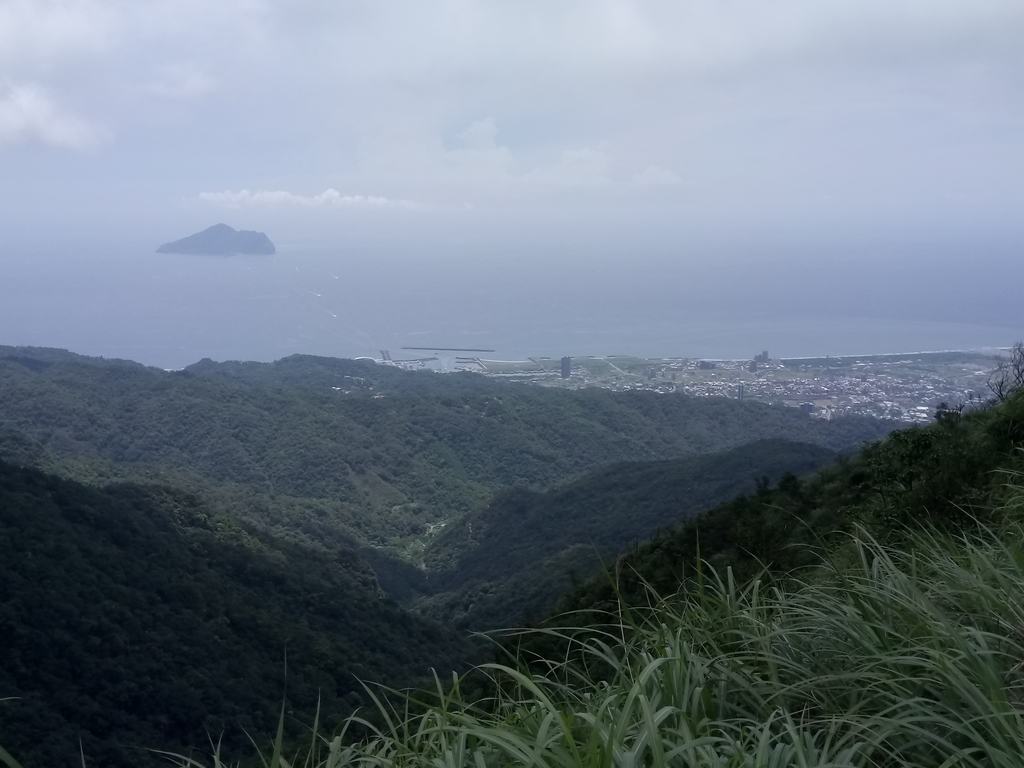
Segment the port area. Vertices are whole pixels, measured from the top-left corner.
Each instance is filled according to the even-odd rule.
[[[766,351],[744,360],[719,360],[680,358],[644,358],[623,355],[570,357],[567,365],[562,357],[539,357],[522,360],[496,360],[466,357],[454,359],[452,369],[543,386],[575,389],[595,386],[618,391],[637,390],[750,400],[799,408],[815,418],[832,419],[848,415],[864,415],[911,423],[924,423],[933,420],[939,403],[973,408],[989,400],[988,377],[1006,350],[989,349],[974,351],[953,351],[810,358],[771,358]]]

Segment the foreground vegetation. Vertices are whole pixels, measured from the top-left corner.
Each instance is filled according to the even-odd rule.
[[[387,724],[371,727],[371,735],[353,744],[341,738],[318,740],[309,756],[315,766],[562,766],[773,766],[921,766],[1019,766],[1024,747],[1024,527],[1014,521],[999,531],[958,537],[927,530],[913,534],[902,548],[886,546],[861,531],[844,548],[844,553],[801,578],[783,584],[760,578],[739,586],[731,571],[705,571],[699,587],[665,599],[597,619],[603,627],[577,631],[543,630],[563,637],[571,649],[567,656],[524,664],[487,665],[498,692],[491,701],[461,702],[458,682],[422,712],[380,705]],[[1024,504],[1024,489],[1017,485],[1007,513],[1015,518]]]
[[[942,419],[934,427],[899,434],[803,485],[795,477],[724,506],[618,561],[612,603],[601,605],[594,584],[582,586],[574,599],[590,596],[592,606],[561,617],[561,624],[524,632],[505,645],[511,659],[480,668],[485,675],[438,682],[435,695],[381,696],[369,717],[349,719],[340,736],[314,737],[310,749],[295,756],[310,765],[397,768],[404,766],[738,766],[936,766],[1019,766],[1024,749],[1024,400],[1020,391],[992,410]],[[765,514],[786,495],[801,514],[790,529]],[[644,576],[645,570],[679,589],[663,599]],[[666,569],[668,542],[678,546],[676,570]],[[711,531],[708,551],[700,548],[702,524]],[[795,531],[818,533],[808,546]],[[762,549],[744,550],[774,532]],[[754,569],[757,551],[770,555]]]
[[[928,427],[903,430],[838,461],[809,478],[785,477],[774,488],[762,482],[754,493],[740,495],[675,528],[662,529],[655,537],[624,552],[617,563],[616,589],[605,579],[592,579],[573,590],[562,603],[562,612],[590,609],[612,610],[624,595],[628,603],[644,599],[649,585],[663,593],[675,592],[681,583],[692,583],[695,565],[705,560],[721,571],[731,567],[738,581],[745,582],[766,568],[774,573],[786,573],[815,564],[818,550],[838,548],[859,526],[884,542],[899,542],[905,531],[927,524],[948,531],[964,531],[978,522],[996,525],[1004,518],[1007,472],[1024,472],[1024,389],[995,407],[947,417]]]
[[[254,735],[280,730],[269,768],[297,765],[433,766],[834,765],[1012,765],[1021,753],[1024,639],[1024,393],[1016,392],[995,408],[973,413],[940,407],[935,426],[900,432],[812,476],[784,475],[775,487],[764,477],[753,490],[622,554],[612,574],[582,582],[566,599],[558,623],[500,640],[501,662],[437,684],[436,693],[383,694],[358,717],[343,717],[361,694],[352,676],[401,687],[430,665],[451,670],[466,656],[456,635],[383,599],[372,557],[356,539],[339,536],[329,549],[281,539],[180,488],[127,483],[99,489],[0,461],[0,556],[0,633],[13,644],[0,669],[0,696],[24,696],[21,701],[0,701],[0,742],[29,764],[66,763],[78,753],[77,734],[91,760],[103,765],[141,765],[158,759],[141,747],[197,746],[228,727],[216,761],[235,762],[243,753],[238,722]],[[717,463],[751,468],[762,449],[753,446],[710,459],[623,465],[543,493],[511,493],[524,504],[499,504],[482,535],[451,548],[487,576],[511,565],[502,555],[503,529],[555,548],[566,534],[587,526],[587,507],[598,509],[597,541],[611,547],[636,503],[636,522],[660,526],[675,493],[714,493]],[[804,461],[821,461],[821,449],[774,444]],[[285,688],[278,653],[290,654],[286,709],[273,705]],[[320,698],[311,749],[295,752]],[[41,444],[24,435],[9,441],[30,456]],[[706,485],[692,484],[695,466]]]
[[[205,742],[208,733],[223,734],[226,754],[244,755],[248,744],[243,729],[253,733],[272,731],[278,715],[278,693],[287,687],[291,707],[299,719],[313,716],[319,701],[334,714],[333,723],[365,701],[359,678],[406,686],[426,677],[430,665],[459,666],[472,652],[463,635],[410,613],[382,596],[372,573],[352,550],[314,551],[243,525],[176,489],[119,484],[100,489],[0,461],[0,743],[32,765],[66,765],[77,759],[80,743],[93,764],[110,768],[161,764],[145,747],[176,749]],[[290,722],[289,736],[302,732]]]
[[[544,607],[549,614],[562,594],[561,613],[586,609],[613,610],[623,596],[629,603],[645,599],[647,584],[667,595],[692,578],[694,565],[706,559],[720,571],[729,566],[742,583],[766,567],[776,574],[811,565],[816,547],[834,548],[860,525],[886,542],[908,527],[925,523],[957,531],[976,518],[987,520],[1001,504],[1003,472],[1024,469],[1024,395],[1015,395],[993,408],[965,412],[947,407],[939,410],[940,420],[929,427],[902,430],[851,455],[843,455],[813,475],[810,471],[827,463],[828,454],[813,446],[765,440],[720,453],[668,461],[614,465],[543,492],[518,488],[498,495],[484,508],[437,536],[426,552],[440,592],[421,606],[428,615],[482,629],[513,625]],[[605,563],[614,563],[619,553],[615,589],[607,578],[590,578]]]
[[[610,393],[562,393],[465,376],[418,375],[355,361],[297,357],[274,364],[202,363],[178,373],[51,350],[0,348],[0,646],[0,742],[32,764],[66,763],[76,757],[80,741],[90,758],[107,767],[157,763],[143,745],[180,748],[224,731],[224,755],[241,756],[249,733],[272,731],[277,713],[273,690],[285,690],[284,657],[288,656],[289,738],[294,738],[320,702],[336,722],[366,700],[359,678],[404,687],[422,679],[430,667],[457,668],[476,654],[465,633],[410,610],[407,604],[435,587],[415,565],[397,558],[394,543],[429,538],[425,531],[507,485],[546,483],[616,459],[686,455],[679,466],[702,472],[698,452],[764,435],[791,435],[835,446],[886,430],[870,420],[827,426],[789,410],[750,404]],[[751,483],[752,474],[782,472],[781,455],[739,447],[735,463],[745,475],[717,491],[716,501]],[[655,519],[633,520],[620,502],[615,532],[624,542],[647,534]],[[513,585],[491,602],[495,613],[517,620],[522,606]],[[549,603],[565,592],[564,568],[547,571]],[[789,454],[824,461],[829,449],[803,445]],[[673,505],[661,504],[661,520],[672,520]],[[694,504],[710,497],[691,488]]]
[[[460,682],[441,684],[433,701],[380,698],[373,717],[353,717],[336,733],[314,725],[308,748],[284,755],[281,733],[265,757],[270,768],[363,766],[367,768],[540,766],[569,768],[599,766],[829,767],[918,766],[1018,767],[1024,750],[1024,558],[1024,488],[1018,475],[1007,489],[1002,528],[958,536],[927,529],[910,534],[901,546],[884,545],[861,530],[834,556],[798,578],[778,581],[766,573],[741,586],[730,571],[699,570],[698,587],[661,600],[651,593],[649,604],[591,618],[591,628],[536,630],[561,637],[571,650],[563,657],[484,666],[496,693],[488,700],[462,701]],[[174,757],[183,766],[221,765],[220,759]]]

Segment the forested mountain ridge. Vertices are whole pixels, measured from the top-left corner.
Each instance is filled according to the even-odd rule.
[[[457,666],[471,655],[464,635],[416,616],[380,596],[374,574],[354,549],[324,552],[281,540],[246,526],[177,489],[121,484],[96,488],[0,461],[0,635],[3,647],[0,700],[0,742],[29,765],[68,764],[77,758],[79,737],[91,764],[113,766],[160,764],[147,748],[187,750],[223,733],[228,753],[238,755],[246,741],[243,731],[266,733],[275,729],[281,697],[287,693],[294,723],[311,719],[319,702],[337,718],[364,701],[359,679],[402,686],[425,678],[431,665]]]
[[[894,425],[869,419],[846,419],[831,423],[810,419],[795,410],[749,402],[602,390],[572,392],[501,382],[476,375],[402,371],[361,361],[295,356],[272,363],[199,363],[183,371],[168,372],[128,362],[85,358],[56,350],[0,347],[0,426],[23,445],[33,444],[46,467],[91,483],[125,479],[165,482],[200,493],[245,519],[308,542],[329,542],[342,533],[414,560],[432,530],[477,508],[496,491],[513,485],[546,486],[612,462],[669,458],[730,448],[758,439],[781,437],[835,449],[858,445],[887,433]]]
[[[258,733],[271,732],[283,686],[283,652],[289,653],[289,701],[297,719],[307,722],[320,690],[326,711],[341,715],[356,702],[356,677],[403,686],[413,683],[431,668],[452,669],[471,655],[464,635],[385,599],[383,592],[410,603],[440,587],[410,561],[448,524],[479,509],[496,493],[545,495],[536,491],[617,463],[613,476],[645,471],[636,459],[673,460],[699,470],[701,452],[736,449],[756,438],[794,437],[816,445],[793,450],[815,456],[885,434],[891,425],[863,418],[823,424],[793,410],[733,401],[602,391],[563,392],[474,376],[403,372],[366,362],[297,356],[269,364],[204,362],[173,372],[52,350],[0,348],[0,458],[0,547],[0,632],[12,641],[0,676],[0,695],[21,698],[0,704],[1,744],[36,762],[67,762],[81,732],[89,758],[108,766],[140,762],[135,746],[202,745],[206,729],[232,728],[227,747],[236,749],[239,723]],[[567,539],[567,549],[544,554],[546,566],[531,559],[533,602],[518,599],[515,573],[508,573],[508,592],[495,591],[477,616],[517,616],[557,594],[581,546]],[[624,529],[613,526],[604,551],[612,552]],[[741,481],[782,468],[760,464]],[[509,536],[525,534],[512,515]]]
[[[463,423],[487,419],[473,409],[483,402],[527,411],[537,388],[506,385],[478,392],[476,377],[408,378],[388,370],[333,411],[321,375],[357,376],[359,364],[303,358],[281,366],[287,383],[272,383],[274,366],[202,364],[209,371],[168,373],[120,363],[49,360],[23,355],[0,363],[0,386],[28,405],[33,384],[60,413],[29,408],[27,415],[3,401],[0,451],[24,464],[50,465],[99,479],[104,472],[149,480],[92,486],[0,461],[0,632],[12,648],[0,670],[0,696],[21,696],[0,704],[0,744],[30,763],[65,762],[75,756],[80,733],[90,762],[119,766],[144,762],[140,747],[203,747],[206,732],[229,726],[228,753],[239,755],[239,723],[261,736],[273,733],[283,686],[282,648],[289,649],[289,729],[311,721],[319,694],[331,716],[344,715],[357,700],[356,677],[407,686],[433,667],[448,671],[471,656],[468,644],[450,625],[485,626],[548,605],[573,569],[581,580],[561,605],[585,623],[590,609],[617,609],[621,598],[642,605],[651,586],[666,595],[692,582],[698,557],[733,573],[739,585],[766,566],[777,578],[813,562],[812,545],[839,551],[853,526],[864,525],[881,537],[898,538],[904,524],[924,521],[957,529],[987,515],[1002,491],[1002,472],[1024,469],[1024,396],[1016,395],[995,409],[968,414],[942,410],[936,426],[900,431],[802,480],[793,473],[814,471],[832,455],[828,448],[776,439],[733,447],[709,456],[690,452],[669,460],[610,462],[539,489],[514,485],[428,541],[429,575],[369,548],[345,526],[318,514],[334,502],[280,494],[272,477],[260,488],[212,477],[215,460],[200,454],[196,466],[114,460],[99,435],[119,436],[141,450],[156,438],[134,434],[150,415],[185,457],[191,445],[219,446],[221,456],[259,457],[255,443],[296,422],[307,426],[288,440],[319,437],[316,450],[344,456],[347,445],[316,419],[355,435],[371,416],[371,432],[409,412],[459,438]],[[693,410],[673,423],[679,429],[709,422],[708,412],[736,419],[727,402],[654,397],[585,400],[602,417],[580,422],[596,433],[621,416],[671,445],[652,413]],[[175,425],[201,426],[179,408],[188,403],[214,420],[200,441],[173,437]],[[446,589],[420,606],[431,622],[382,597],[380,584],[394,594],[420,595]],[[573,424],[578,400],[541,400],[539,406]],[[586,580],[599,554],[615,564],[616,591],[607,576]],[[526,438],[546,427],[526,414],[508,420]],[[259,527],[237,519],[234,508],[262,509]],[[662,532],[613,559],[622,546],[660,527]],[[526,650],[558,656],[543,636]],[[437,439],[461,464],[462,443]],[[410,443],[399,429],[384,430],[403,451]],[[217,437],[238,424],[258,435]],[[568,432],[554,429],[546,445],[557,447]],[[320,540],[308,521],[317,520],[331,534]],[[788,419],[773,409],[760,409],[754,417]],[[78,406],[83,410],[69,428],[60,423]],[[401,394],[403,386],[420,387],[426,394]]]
[[[486,506],[450,526],[430,543],[426,555],[434,595],[418,609],[435,618],[478,630],[520,625],[526,618],[543,616],[573,585],[573,579],[587,579],[634,542],[651,538],[660,528],[673,527],[723,501],[780,479],[787,474],[806,475],[835,460],[835,452],[817,446],[776,439],[755,442],[726,451],[668,460],[614,464],[544,491],[517,487],[497,494]]]
[[[288,703],[296,718],[309,724],[314,684],[342,693],[324,708],[333,715],[347,709],[350,694],[334,671],[338,652],[360,655],[363,674],[390,663],[389,672],[405,673],[440,647],[441,670],[458,663],[444,652],[451,637],[434,624],[367,606],[372,584],[358,567],[349,572],[318,566],[317,556],[244,528],[175,490],[124,485],[99,490],[0,463],[0,520],[11,527],[0,536],[4,559],[15,566],[3,571],[2,632],[16,640],[4,671],[26,698],[3,703],[0,713],[0,743],[34,762],[66,762],[77,747],[75,736],[82,732],[88,759],[114,766],[145,761],[137,747],[189,742],[202,749],[204,734],[189,731],[191,714],[211,715],[203,724],[216,730],[222,710],[266,737],[273,732],[278,702],[274,691],[251,686],[254,679],[280,685],[270,650],[286,636],[299,682]],[[1024,395],[1015,395],[995,409],[962,415],[946,412],[935,426],[901,431],[802,480],[788,473],[773,487],[762,480],[749,492],[627,551],[615,564],[615,590],[606,576],[581,584],[561,605],[577,612],[556,622],[600,623],[621,615],[621,601],[649,620],[637,632],[654,631],[669,616],[681,638],[708,628],[725,641],[740,618],[755,619],[764,606],[744,584],[760,571],[783,590],[793,572],[822,562],[814,547],[824,548],[833,563],[848,558],[849,534],[857,524],[896,547],[907,538],[907,526],[931,525],[959,533],[1019,512],[1021,487],[1006,486],[1006,478],[1024,476]],[[810,463],[824,458],[821,449],[772,442],[711,457],[611,466],[604,481],[611,494],[609,509],[662,481],[670,491],[673,471],[729,464],[728,456],[781,455],[790,449]],[[543,514],[558,510],[569,514],[601,498],[600,474],[526,497]],[[520,650],[540,664],[557,665],[567,650],[555,635],[525,637]],[[652,588],[667,596],[682,588],[677,615],[645,607]],[[347,621],[352,615],[379,619],[369,646],[344,649],[345,642],[367,642],[363,628]],[[703,606],[739,606],[720,625],[701,625]],[[699,586],[698,556],[725,579],[722,586]],[[508,525],[530,526],[537,518],[528,508],[506,508]],[[421,644],[410,652],[392,632],[419,625]],[[469,700],[466,712],[485,718],[491,709]],[[726,712],[712,696],[695,711]],[[152,686],[156,671],[170,667],[178,674]],[[197,581],[172,576],[182,563]],[[312,586],[318,579],[332,599],[325,602]],[[504,718],[498,727],[509,729],[526,718]],[[621,627],[624,644],[633,643],[629,627]],[[759,713],[774,724],[778,710]],[[821,675],[838,674],[823,660]],[[300,558],[304,565],[298,572],[287,567]],[[305,657],[324,666],[303,668]],[[740,674],[749,658],[735,658]],[[877,616],[870,613],[872,633],[878,629]],[[31,738],[42,731],[59,738]],[[761,630],[780,630],[768,620]],[[466,680],[465,693],[477,690]]]
[[[545,628],[508,637],[510,655],[455,684],[429,708],[403,713],[368,737],[341,744],[346,765],[389,766],[398,754],[407,765],[486,766],[553,765],[571,768],[600,765],[950,768],[950,764],[1018,768],[1024,749],[1024,641],[1020,629],[1024,613],[1024,391],[987,411],[964,414],[957,408],[939,408],[937,425],[899,432],[804,482],[787,474],[774,489],[761,482],[753,496],[742,496],[624,556],[611,573],[581,586]],[[337,754],[311,750],[313,767],[334,766]]]
[[[938,424],[902,430],[837,461],[806,480],[787,475],[776,487],[760,486],[754,494],[743,494],[628,550],[614,563],[615,589],[606,575],[577,586],[562,602],[561,611],[608,609],[622,601],[644,603],[650,590],[669,595],[693,582],[700,560],[722,572],[729,568],[740,584],[765,569],[776,575],[790,574],[820,561],[821,552],[839,552],[856,529],[862,529],[884,541],[898,541],[909,531],[923,525],[949,531],[969,529],[1020,508],[1005,501],[1012,482],[1024,477],[1024,389],[1019,389],[994,407],[967,413],[940,410]]]

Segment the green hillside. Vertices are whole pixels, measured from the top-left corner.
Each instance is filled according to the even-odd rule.
[[[1024,753],[1023,641],[1020,628],[1024,623],[1024,391],[994,408],[962,416],[946,410],[934,426],[903,431],[802,481],[788,474],[773,488],[766,483],[625,554],[615,563],[616,590],[605,577],[581,585],[563,605],[579,610],[509,639],[508,649],[519,653],[450,683],[443,675],[435,693],[416,693],[417,705],[381,703],[376,723],[353,719],[357,731],[315,733],[273,768],[302,763],[317,768],[439,765],[466,768],[485,766],[769,766],[781,768],[1017,768]]]
[[[677,526],[680,522],[742,492],[754,490],[756,484],[777,481],[786,473],[807,474],[834,460],[836,454],[822,447],[779,440],[764,440],[722,452],[671,460],[615,464],[544,492],[520,487],[499,493],[485,507],[454,524],[432,542],[426,553],[434,590],[440,591],[419,607],[431,617],[477,629],[489,629],[519,624],[526,617],[544,615],[572,586],[572,579],[587,579],[631,543],[651,538],[660,528]]]
[[[660,593],[673,593],[693,579],[700,559],[723,572],[728,567],[741,582],[768,568],[773,573],[789,573],[818,562],[822,551],[839,551],[857,526],[884,540],[898,542],[904,531],[922,524],[957,531],[994,520],[1015,509],[1006,505],[1010,479],[1024,470],[1024,391],[1020,391],[997,407],[959,416],[953,413],[935,425],[899,431],[848,458],[844,458],[803,482],[789,476],[773,488],[761,487],[756,493],[737,497],[676,528],[668,529],[624,554],[615,565],[616,589],[607,578],[598,578],[578,587],[563,603],[564,610],[609,609],[624,597],[628,602],[643,601],[649,587]]]
[[[0,743],[29,763],[66,762],[77,754],[78,736],[95,765],[128,765],[147,761],[141,746],[184,749],[224,730],[226,756],[244,753],[242,727],[255,734],[273,733],[288,659],[288,739],[300,735],[320,699],[333,725],[361,699],[356,677],[399,686],[414,684],[433,668],[456,669],[474,654],[461,627],[491,626],[546,609],[573,581],[594,573],[596,555],[611,558],[623,547],[740,492],[781,493],[755,481],[813,471],[838,450],[884,435],[890,425],[858,418],[825,424],[792,410],[748,403],[648,393],[568,392],[500,382],[477,376],[404,372],[363,362],[297,356],[271,364],[202,362],[185,371],[170,372],[56,351],[0,348],[0,454],[11,460],[0,465],[0,635],[11,640],[1,679]],[[606,595],[576,592],[577,604],[600,605]]]
[[[1024,750],[1024,675],[1021,668],[1024,579],[1024,528],[1012,519],[1024,500],[1024,478],[1018,476],[1004,506],[990,510],[1003,518],[996,529],[953,536],[919,529],[897,545],[885,545],[861,531],[846,543],[852,556],[847,562],[821,561],[813,575],[773,583],[768,578],[741,583],[729,572],[705,568],[700,587],[601,617],[604,626],[577,630],[563,652],[535,660],[535,672],[506,664],[488,665],[492,697],[480,701],[461,680],[427,709],[393,713],[392,722],[360,740],[312,742],[312,748],[287,755],[293,765],[303,759],[316,768],[338,766],[554,766],[558,768],[686,766],[694,768],[1019,768]]]
[[[427,553],[433,576],[397,562],[336,526],[331,539],[311,546],[312,533],[286,519],[290,508],[274,490],[254,491],[293,541],[239,520],[213,502],[226,486],[193,468],[113,462],[94,437],[60,451],[58,421],[49,435],[39,427],[44,411],[5,427],[0,446],[25,462],[62,464],[72,469],[138,467],[194,483],[200,494],[167,486],[118,483],[100,488],[0,462],[0,632],[10,647],[0,674],[0,716],[0,744],[30,764],[75,760],[78,736],[96,765],[146,762],[142,747],[199,748],[226,726],[225,758],[245,754],[241,726],[267,740],[275,729],[288,652],[287,741],[296,744],[321,698],[330,735],[360,698],[353,675],[402,686],[422,678],[429,668],[456,669],[473,652],[451,627],[545,605],[572,568],[585,578],[596,551],[611,554],[626,544],[610,575],[581,581],[561,603],[560,627],[508,640],[526,667],[493,667],[449,688],[443,703],[370,719],[383,729],[376,740],[339,743],[316,759],[371,766],[401,757],[407,765],[607,764],[610,756],[634,754],[637,764],[769,765],[884,765],[942,765],[950,750],[974,750],[965,765],[1012,765],[1024,743],[1024,707],[1019,700],[1019,597],[1024,589],[1017,523],[1024,498],[1024,392],[994,408],[962,415],[946,409],[936,425],[897,432],[806,477],[830,457],[827,448],[775,440],[670,460],[612,463],[544,490],[509,488],[434,539]],[[182,376],[119,364],[54,362],[48,367],[11,361],[44,391],[79,395],[93,374],[166,383],[170,403],[190,395],[211,414],[282,396],[302,415],[317,383],[257,384],[265,369]],[[381,596],[381,573],[409,597],[447,587],[423,607],[446,622],[420,618]],[[412,410],[446,408],[443,394],[401,394],[397,385],[390,397]],[[118,402],[166,413],[132,380]],[[210,443],[257,454],[252,438],[220,439],[211,428]],[[704,403],[630,401],[634,415],[646,407],[699,409]],[[130,417],[110,407],[92,412],[112,429]],[[510,387],[501,399],[532,398],[531,389]],[[470,377],[456,377],[456,388],[478,386]],[[653,540],[627,546],[650,530]]]
[[[238,523],[180,490],[124,484],[94,488],[0,461],[0,743],[28,765],[70,765],[78,760],[79,738],[92,766],[134,766],[164,763],[143,748],[180,749],[203,745],[223,732],[226,755],[240,754],[248,743],[242,729],[258,734],[273,732],[285,690],[294,716],[289,731],[302,732],[294,723],[311,721],[319,699],[336,720],[364,700],[358,678],[405,686],[425,676],[430,666],[457,667],[471,652],[463,636],[407,612],[381,596],[374,574],[355,546],[322,551],[283,541]]]
[[[854,417],[831,423],[814,420],[794,410],[755,403],[638,392],[617,393],[601,390],[570,392],[497,381],[476,375],[406,372],[361,361],[295,356],[271,364],[202,362],[183,371],[168,372],[122,361],[87,358],[60,351],[5,347],[0,348],[0,434],[0,446],[13,443],[21,455],[35,454],[37,465],[95,484],[115,480],[141,480],[169,484],[195,492],[251,522],[295,540],[328,545],[351,536],[415,562],[439,525],[471,512],[502,488],[518,485],[543,487],[612,462],[665,459],[732,448],[757,439],[782,438],[840,450],[884,435],[892,424]]]
[[[302,752],[316,766],[442,765],[457,766],[776,766],[780,768],[953,768],[1017,768],[1024,753],[1023,641],[1020,628],[1024,622],[1024,391],[1018,391],[994,408],[965,414],[941,408],[937,425],[898,432],[804,480],[788,474],[774,487],[760,482],[752,495],[739,496],[621,556],[612,573],[580,585],[545,626],[508,637],[507,656],[442,690],[422,709],[391,711],[391,722],[365,737]]]

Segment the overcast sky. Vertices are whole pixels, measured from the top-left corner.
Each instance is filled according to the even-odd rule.
[[[158,244],[219,221],[265,230],[279,243],[327,244],[350,237],[362,242],[457,243],[460,236],[479,242],[618,238],[656,249],[689,237],[765,237],[802,232],[813,238],[972,238],[982,231],[1010,242],[1019,236],[1024,195],[1024,4],[1018,0],[835,0],[628,2],[624,0],[473,2],[190,0],[0,0],[0,221],[10,241],[120,231]]]

